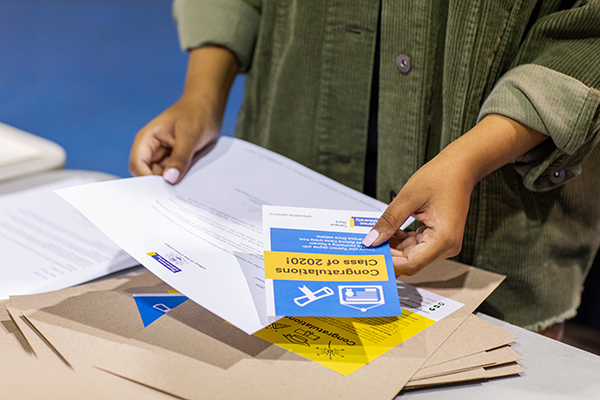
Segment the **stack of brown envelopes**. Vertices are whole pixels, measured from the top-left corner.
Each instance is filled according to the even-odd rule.
[[[518,374],[523,369],[515,362],[521,358],[509,346],[515,337],[471,313],[502,282],[503,276],[450,261],[439,261],[413,277],[403,277],[404,282],[461,302],[464,306],[347,376],[343,375],[257,337],[248,335],[190,301],[185,301],[145,327],[133,296],[140,293],[167,293],[170,288],[152,274],[145,272],[44,294],[12,297],[0,305],[0,370],[4,378],[1,390],[11,398],[140,398],[229,399],[250,398],[273,399],[339,398],[350,399],[392,399],[403,389],[414,389],[428,386]]]

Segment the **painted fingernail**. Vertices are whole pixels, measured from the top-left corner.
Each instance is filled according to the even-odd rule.
[[[377,230],[373,229],[367,234],[362,243],[365,247],[370,247],[379,236],[379,232]]]
[[[163,174],[163,178],[168,182],[172,184],[176,183],[178,179],[180,174],[178,170],[174,168],[170,168]]]

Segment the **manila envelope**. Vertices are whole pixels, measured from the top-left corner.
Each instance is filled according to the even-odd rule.
[[[77,371],[78,365],[90,364],[115,374],[174,395],[191,399],[258,397],[269,399],[289,398],[293,399],[342,397],[352,399],[392,399],[425,362],[489,294],[503,280],[502,276],[450,261],[444,260],[433,264],[415,276],[402,280],[463,303],[463,307],[346,377],[253,336],[249,336],[198,306],[188,301],[144,328],[131,297],[131,293],[138,293],[143,289],[131,287],[125,290],[90,292],[64,300],[56,305],[22,312],[38,330]],[[154,288],[144,288],[148,292],[154,292]]]
[[[42,335],[37,332],[36,328],[31,325],[18,309],[16,310],[6,305],[6,309],[18,329],[32,349],[32,354],[39,360],[43,360],[48,363],[57,363],[62,362],[66,365],[69,365],[57,352],[50,343],[48,343]]]
[[[405,389],[416,389],[425,387],[459,383],[477,380],[484,380],[515,375],[522,373],[524,370],[520,365],[515,362],[512,362],[503,364],[486,367],[482,367],[466,371],[414,381],[411,381],[406,384]]]
[[[505,364],[511,362],[515,362],[522,359],[517,353],[508,346],[503,346],[498,348],[478,353],[425,368],[422,368],[411,378],[410,383],[424,379],[442,376],[484,367],[490,367],[496,365]],[[464,340],[469,340],[466,336]]]
[[[463,322],[453,335],[448,338],[443,344],[427,361],[422,368],[426,368],[460,358],[473,354],[482,352],[509,344],[515,340],[515,336],[507,332],[493,324],[473,314]]]
[[[94,373],[90,370],[74,372],[65,366],[59,367],[55,364],[39,360],[20,349],[3,349],[0,359],[0,394],[1,399],[22,400],[40,399],[49,400],[80,399],[93,400],[116,399],[173,400],[173,397],[123,379],[119,379],[111,375]]]
[[[8,300],[0,301],[0,354],[8,350],[20,350],[29,353],[33,353],[31,347],[6,309],[4,305],[8,304]]]
[[[55,305],[69,298],[95,291],[122,289],[124,290],[131,286],[148,286],[155,285],[161,281],[142,267],[138,270],[123,277],[103,280],[82,285],[33,295],[21,295],[13,296],[8,300],[0,300],[0,353],[5,350],[18,348],[39,358],[57,359],[64,361],[51,345],[45,341],[19,310],[37,309]],[[11,315],[7,308],[11,309],[16,316]],[[53,356],[47,356],[54,352]]]

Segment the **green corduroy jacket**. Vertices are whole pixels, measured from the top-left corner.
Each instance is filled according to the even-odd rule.
[[[481,307],[484,312],[536,331],[574,316],[579,303],[583,280],[600,245],[600,131],[600,1],[446,0],[246,0],[175,0],[174,13],[183,50],[209,45],[225,46],[235,54],[247,76],[245,97],[236,135],[282,154],[355,189],[363,188],[371,90],[379,16],[380,28],[377,184],[377,198],[389,203],[391,191],[397,191],[419,167],[488,114],[504,114],[552,137],[537,148],[483,179],[474,189],[459,261],[507,275],[506,279]]]

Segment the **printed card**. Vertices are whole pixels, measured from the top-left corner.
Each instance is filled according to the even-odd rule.
[[[284,207],[263,206],[263,229],[265,244],[264,260],[266,281],[267,311],[268,316],[310,316],[365,317],[397,316],[402,315],[390,250],[388,243],[374,248],[365,248],[361,242],[379,217],[381,213]]]

